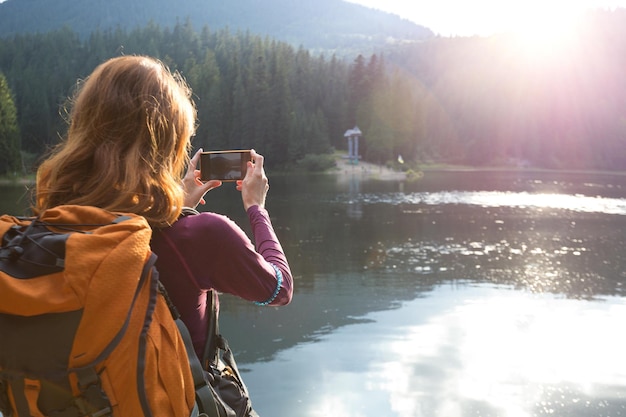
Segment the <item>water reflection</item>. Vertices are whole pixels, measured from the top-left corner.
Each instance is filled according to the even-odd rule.
[[[598,294],[622,294],[626,256],[622,249],[626,244],[623,216],[626,212],[626,199],[613,197],[557,194],[531,194],[527,192],[477,191],[457,191],[417,192],[362,192],[356,200],[363,206],[362,223],[378,241],[363,252],[370,256],[360,256],[359,261],[364,268],[379,268],[413,273],[418,275],[435,274],[444,279],[465,278],[508,284],[538,292],[564,293],[573,298],[591,298]],[[342,194],[335,197],[334,203],[347,206],[355,204],[355,197]],[[367,231],[354,231],[357,236],[366,236]]]
[[[626,344],[618,335],[625,312],[626,252],[626,176],[473,172],[468,173],[428,173],[419,182],[409,183],[314,176],[273,176],[268,207],[295,274],[296,292],[292,305],[279,309],[258,307],[233,297],[222,296],[221,329],[230,341],[261,416],[439,417],[492,416],[573,416],[598,417],[626,415],[626,368],[620,355]],[[222,186],[210,194],[206,208],[226,214],[246,227],[247,220],[241,209],[239,191]]]
[[[262,414],[275,416],[446,416],[626,416],[626,369],[620,355],[626,345],[619,335],[620,321],[626,311],[624,300],[626,221],[625,178],[565,175],[543,178],[516,174],[496,176],[472,173],[465,175],[445,175],[400,187],[397,183],[364,182],[355,187],[345,181],[337,193],[317,193],[293,210],[309,214],[311,221],[300,218],[286,236],[287,250],[297,255],[297,269],[302,275],[289,319],[273,320],[288,335],[297,327],[310,338],[278,350],[267,363],[247,362],[249,384]],[[271,372],[279,382],[273,386],[263,378]],[[353,207],[359,207],[359,216],[349,216]],[[269,321],[263,329],[273,335]],[[291,202],[298,201],[299,189]],[[314,241],[302,236],[317,236]]]
[[[463,204],[494,208],[499,207],[509,207],[524,208],[569,210],[579,212],[613,214],[626,215],[626,199],[618,198],[594,197],[579,195],[572,195],[552,193],[546,194],[535,194],[526,192],[468,191],[448,191],[442,192],[393,193],[385,194],[359,194],[357,199],[351,193],[350,198],[350,204],[385,204],[400,205],[407,204],[412,205],[423,204],[431,206],[450,204]],[[337,201],[340,202],[342,197]]]
[[[347,205],[347,213],[348,217],[354,219],[358,220],[362,217],[363,213],[362,205],[360,196],[361,194],[361,182],[359,178],[355,176],[351,176],[347,179],[349,186],[347,197],[350,199]]]
[[[246,377],[256,396],[263,398],[261,414],[274,416],[293,415],[289,410],[298,410],[297,416],[402,416],[446,417],[479,416],[519,417],[547,415],[570,416],[616,416],[626,414],[626,368],[622,359],[626,341],[618,330],[626,311],[626,302],[623,298],[607,297],[601,300],[580,302],[545,294],[536,294],[483,284],[477,285],[452,284],[437,287],[425,297],[403,303],[400,308],[366,315],[367,322],[346,326],[315,343],[306,344],[281,352],[272,363],[254,363]],[[270,373],[277,385],[263,380]],[[288,399],[283,395],[284,389],[291,393]]]
[[[623,281],[624,273],[619,268],[626,261],[620,247],[608,247],[600,261],[596,250],[605,246],[593,235],[584,240],[575,236],[528,235],[514,239],[502,237],[512,235],[508,232],[492,240],[488,234],[481,236],[481,241],[452,237],[443,242],[423,240],[409,241],[388,248],[385,253],[384,269],[402,269],[420,275],[436,274],[441,277],[463,276],[467,279],[511,284],[535,292],[550,292],[564,294],[573,298],[592,298],[599,294],[619,294],[623,292]],[[597,265],[593,270],[587,265]],[[572,228],[572,234],[580,233]],[[608,254],[612,256],[604,258]]]

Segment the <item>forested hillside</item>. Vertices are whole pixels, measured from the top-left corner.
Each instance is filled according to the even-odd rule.
[[[86,39],[94,30],[105,31],[120,29],[129,30],[143,27],[150,23],[169,28],[189,20],[196,29],[206,26],[215,31],[227,28],[233,32],[242,31],[287,42],[296,47],[301,45],[310,50],[331,50],[340,52],[371,50],[392,40],[401,41],[426,39],[434,36],[431,30],[397,16],[340,0],[295,1],[291,0],[231,0],[225,1],[203,0],[105,0],[7,0],[0,4],[0,37],[17,34],[34,33],[43,33],[67,27],[78,33],[80,39]]]
[[[393,62],[415,76],[423,90],[419,111],[422,121],[420,147],[424,155],[475,165],[513,164],[553,168],[626,170],[626,8],[612,11],[597,11],[589,13],[578,29],[575,36],[560,43],[551,44],[549,39],[526,45],[509,36],[496,36],[488,38],[473,38],[437,39],[386,52],[387,62]]]
[[[5,73],[17,107],[22,150],[32,156],[38,156],[59,140],[59,132],[64,132],[63,109],[77,79],[87,76],[97,64],[110,57],[122,54],[147,54],[161,59],[185,77],[193,89],[200,122],[194,145],[208,149],[255,147],[273,156],[267,163],[292,164],[308,154],[323,154],[342,144],[344,130],[353,126],[358,97],[350,98],[350,84],[368,89],[363,80],[374,72],[383,77],[382,61],[374,59],[369,69],[350,78],[350,65],[333,57],[313,56],[308,50],[246,33],[231,34],[228,30],[195,32],[190,24],[180,24],[171,30],[152,25],[134,31],[94,32],[88,40],[81,41],[75,33],[67,29],[40,35],[18,35],[9,40],[0,41],[0,71]]]
[[[5,75],[17,113],[21,144],[11,141],[0,131],[1,149],[19,146],[28,164],[58,140],[64,129],[61,109],[77,78],[85,77],[104,59],[121,54],[147,54],[160,58],[184,75],[194,90],[201,124],[194,144],[208,149],[254,147],[269,155],[268,166],[288,165],[347,146],[342,133],[357,124],[364,133],[361,152],[365,160],[387,163],[402,155],[406,163],[439,162],[472,165],[513,165],[565,169],[626,169],[626,47],[626,11],[619,9],[613,12],[597,12],[589,16],[575,43],[539,56],[519,48],[512,39],[500,35],[489,38],[438,38],[415,44],[385,48],[376,54],[358,55],[346,59],[317,54],[264,36],[226,30],[196,29],[190,22],[180,23],[171,29],[152,24],[134,30],[96,31],[84,40],[69,28],[38,35],[17,35],[0,40],[0,71]],[[0,173],[10,170],[3,166]]]

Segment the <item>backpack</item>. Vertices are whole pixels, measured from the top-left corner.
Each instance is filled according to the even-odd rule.
[[[93,207],[67,205],[49,209],[36,218],[22,218],[5,215],[0,218],[2,245],[0,249],[0,410],[5,417],[135,417],[146,416],[183,417],[215,414],[214,391],[205,381],[200,363],[194,352],[187,330],[168,305],[154,265],[156,257],[150,250],[151,228],[142,216],[114,213]]]

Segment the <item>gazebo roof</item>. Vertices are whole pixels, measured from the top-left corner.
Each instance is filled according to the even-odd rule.
[[[362,134],[361,130],[357,127],[359,126],[355,126],[353,129],[349,129],[344,133],[344,137],[350,137],[357,136],[361,136]]]

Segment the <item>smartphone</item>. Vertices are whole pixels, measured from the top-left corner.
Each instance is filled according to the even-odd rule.
[[[247,170],[247,162],[252,160],[250,150],[226,150],[224,151],[210,151],[201,153],[200,164],[201,175],[200,177],[201,181],[217,180],[224,181],[236,181],[244,178]]]

